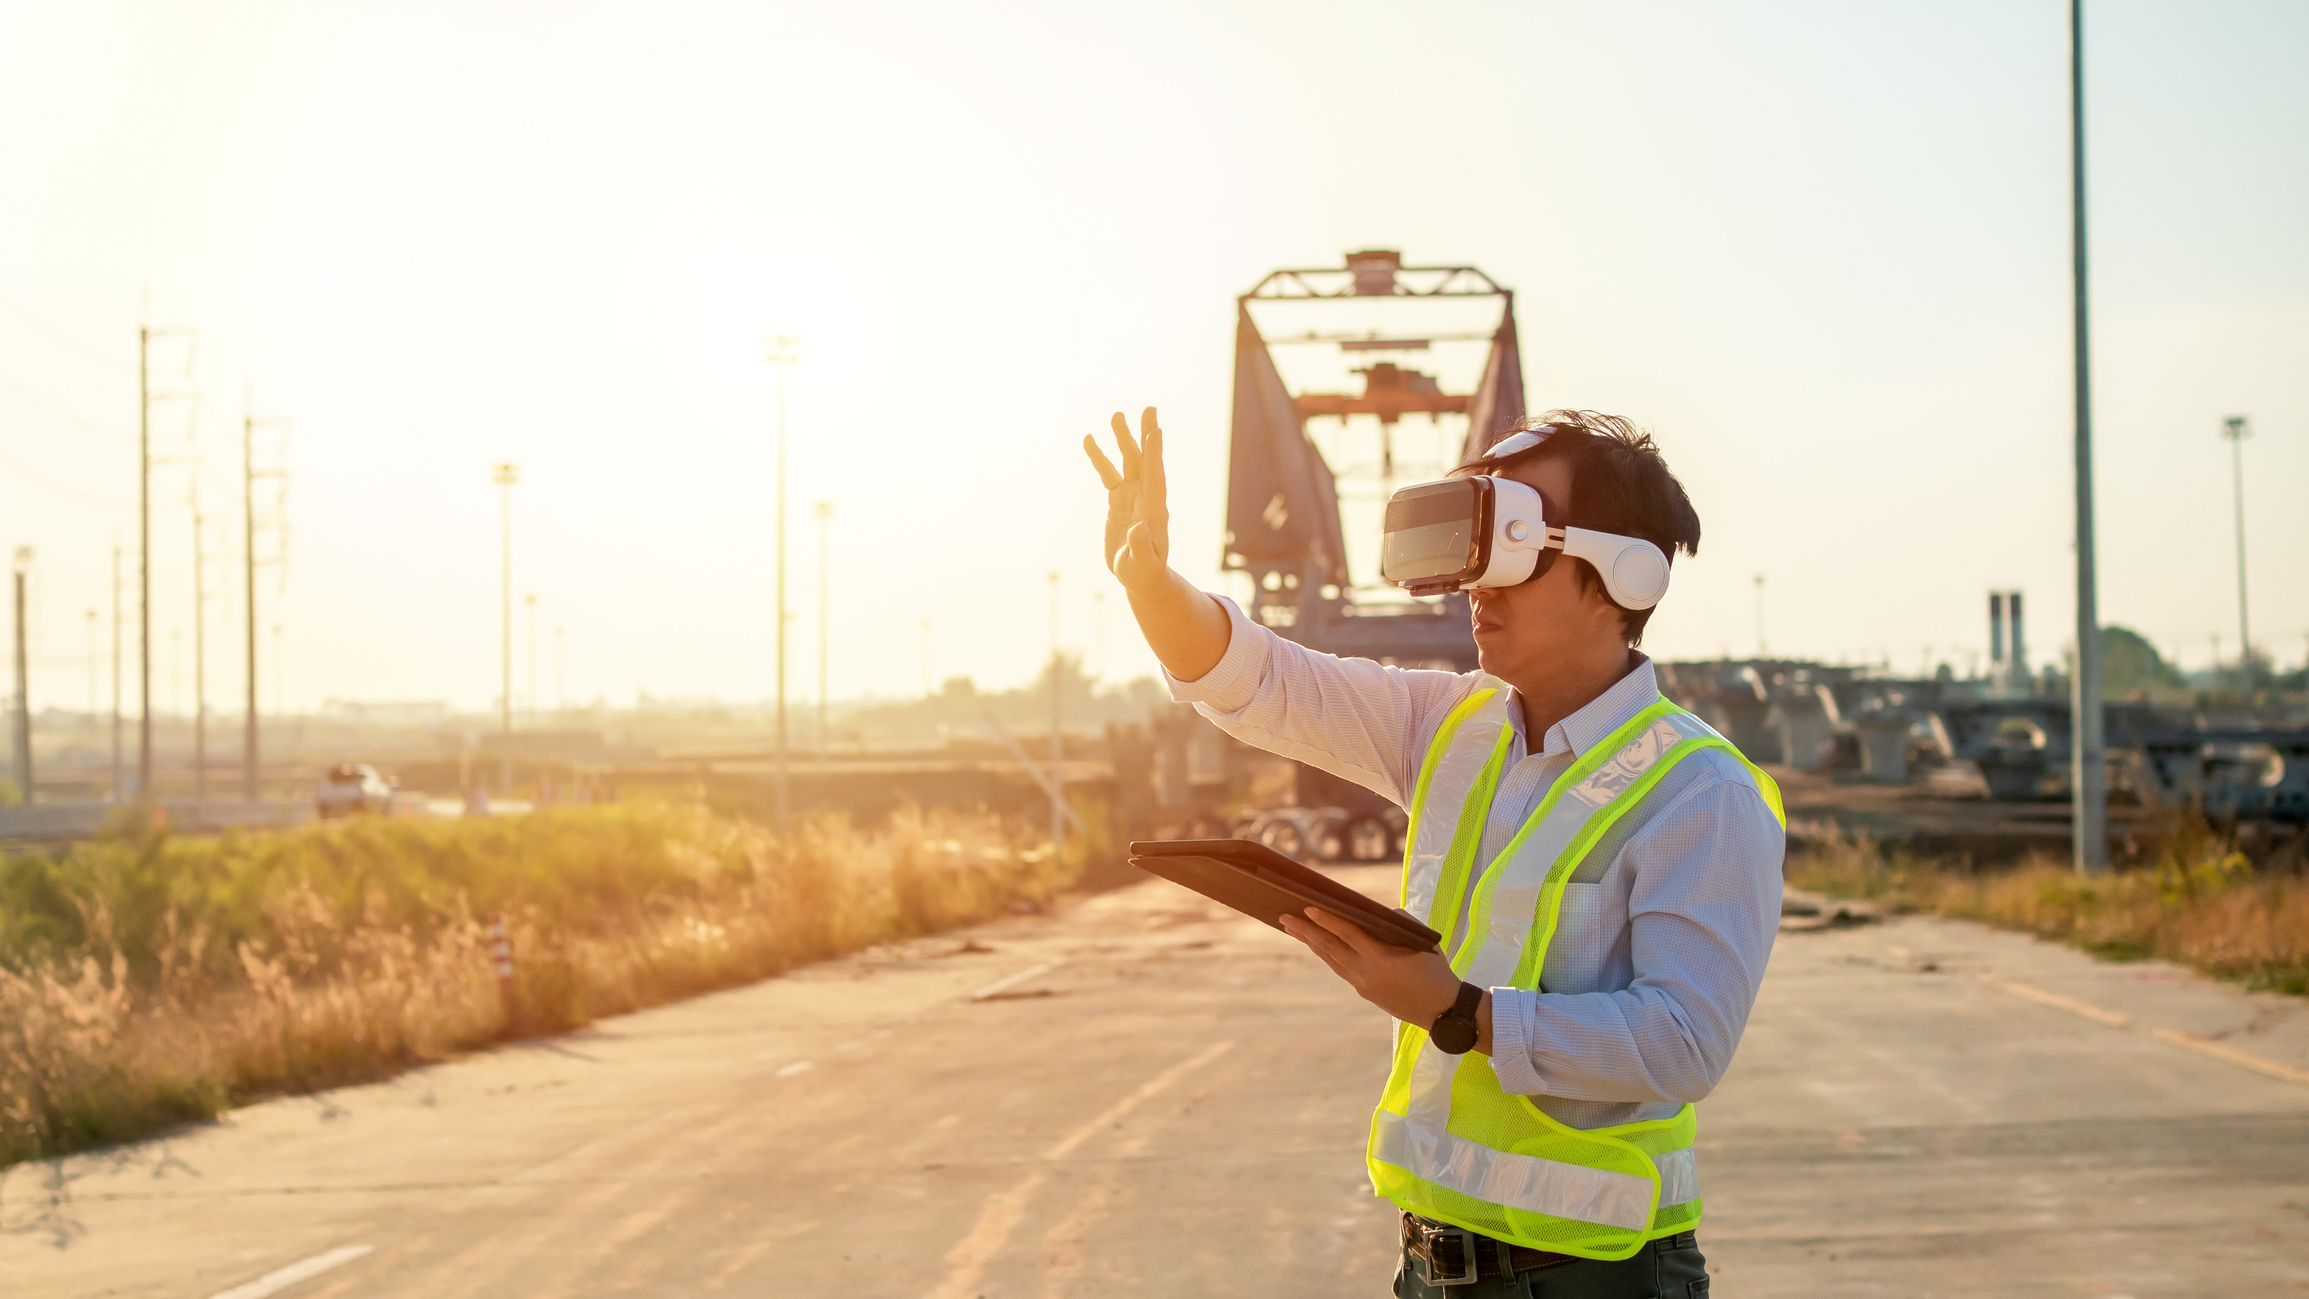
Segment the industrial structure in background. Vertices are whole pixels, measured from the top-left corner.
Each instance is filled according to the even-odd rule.
[[[1513,293],[1472,265],[1406,266],[1396,250],[1351,251],[1341,267],[1273,271],[1238,299],[1223,569],[1249,577],[1248,615],[1292,641],[1323,652],[1406,666],[1468,671],[1477,667],[1466,596],[1456,593],[1431,601],[1410,600],[1369,573],[1361,584],[1352,570],[1341,509],[1342,483],[1370,487],[1369,499],[1384,504],[1406,463],[1399,437],[1405,416],[1420,416],[1430,431],[1427,457],[1409,462],[1427,479],[1480,455],[1524,417],[1524,385]],[[1404,822],[1401,812],[1367,790],[1303,764],[1295,764],[1288,804],[1256,818],[1241,831],[1294,854],[1338,841],[1359,857],[1388,856]],[[1484,349],[1473,385],[1455,392],[1427,359],[1453,344]],[[1359,392],[1289,384],[1277,348],[1319,355],[1293,367]],[[1333,465],[1309,431],[1315,421],[1334,421],[1334,444],[1349,462]],[[1351,422],[1373,437],[1346,455]],[[1260,309],[1277,318],[1272,335],[1261,328]]]
[[[1448,428],[1450,455],[1419,467],[1428,478],[1479,456],[1524,417],[1525,397],[1512,293],[1472,266],[1409,267],[1394,250],[1350,252],[1341,268],[1276,270],[1238,298],[1224,568],[1249,577],[1248,613],[1284,637],[1318,651],[1463,672],[1477,667],[1465,596],[1413,602],[1375,581],[1358,585],[1348,560],[1342,484],[1375,479],[1380,502],[1396,486],[1398,425],[1409,414]],[[1879,669],[1763,659],[1659,664],[1662,691],[1704,717],[1754,760],[1859,783],[1900,786],[1976,769],[1979,785],[1965,794],[2010,803],[2072,798],[2073,711],[2065,674],[2031,674],[2021,591],[1989,594],[1989,665],[1985,677],[1901,679]],[[2107,788],[2132,807],[2195,806],[2217,820],[2309,821],[2309,731],[2267,729],[2250,713],[2217,725],[2194,709],[2123,703],[2105,705]],[[1197,831],[1239,833],[1298,856],[1379,859],[1400,852],[1404,814],[1367,790],[1303,764],[1289,763],[1290,779],[1259,781],[1249,773],[1262,760],[1215,732],[1200,739],[1230,756],[1205,768],[1200,797],[1160,772],[1181,767],[1196,720],[1186,714],[1155,725],[1156,762],[1113,759],[1119,789],[1141,765],[1155,771],[1153,803],[1176,825],[1191,801]],[[1450,300],[1496,302],[1497,317],[1475,327],[1403,331],[1374,318],[1373,306]],[[1328,374],[1359,377],[1360,392],[1288,383],[1276,349],[1327,349],[1337,357]],[[1478,379],[1461,392],[1414,363],[1448,342],[1488,344]],[[1357,416],[1376,426],[1375,457],[1344,465],[1328,461],[1314,434],[1318,421],[1337,420],[1339,434]],[[1258,308],[1298,307],[1298,329],[1262,329]]]
[[[1455,432],[1452,465],[1478,456],[1524,415],[1524,388],[1512,293],[1472,266],[1404,267],[1396,251],[1351,252],[1342,268],[1277,270],[1238,298],[1224,568],[1251,578],[1250,615],[1293,641],[1324,652],[1467,671],[1476,666],[1466,598],[1458,593],[1433,602],[1362,598],[1378,592],[1399,596],[1375,579],[1359,589],[1350,570],[1340,507],[1340,479],[1375,482],[1381,503],[1393,490],[1398,465],[1397,426],[1412,413]],[[1309,319],[1307,329],[1271,340],[1263,334],[1252,308],[1266,302],[1337,308],[1367,307],[1371,298],[1497,304],[1497,320],[1487,328],[1397,334]],[[1290,391],[1275,358],[1275,346],[1334,349],[1361,383],[1361,392]],[[1309,432],[1310,420],[1347,421],[1370,416],[1377,433],[1376,459],[1341,470],[1328,463]],[[1471,392],[1448,392],[1438,377],[1406,364],[1445,342],[1487,342],[1482,372]]]

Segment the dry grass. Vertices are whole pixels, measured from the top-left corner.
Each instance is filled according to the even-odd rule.
[[[363,821],[210,839],[149,837],[82,844],[56,855],[16,854],[0,860],[0,1164],[133,1137],[260,1096],[374,1078],[505,1036],[512,1027],[541,1032],[777,973],[798,964],[1044,902],[1070,878],[1046,853],[1026,853],[992,816],[907,812],[870,837],[833,820],[814,823],[784,848],[759,828],[668,805],[563,810],[503,821]],[[482,915],[506,914],[519,967],[518,1025],[509,1024],[490,965]]]
[[[2151,841],[2136,863],[2096,880],[2078,875],[2065,860],[2035,859],[2009,869],[1980,869],[1883,850],[1864,837],[1832,836],[1791,852],[1786,869],[1791,884],[1836,896],[1866,898],[1898,909],[1980,921],[2065,942],[2108,959],[2167,959],[2264,990],[2309,994],[2309,877],[2292,868],[2256,869],[2234,843],[2199,821],[2176,821]]]

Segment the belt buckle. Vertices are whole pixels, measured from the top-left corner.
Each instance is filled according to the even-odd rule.
[[[1427,1284],[1438,1288],[1475,1284],[1479,1279],[1479,1265],[1474,1233],[1466,1229],[1453,1227],[1429,1227],[1422,1222],[1418,1227],[1421,1237],[1421,1248],[1418,1254],[1425,1273],[1424,1279]],[[1460,1267],[1447,1274],[1441,1273],[1434,1255],[1437,1243],[1447,1238],[1455,1239],[1458,1247]]]

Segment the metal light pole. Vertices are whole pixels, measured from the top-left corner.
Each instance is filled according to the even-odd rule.
[[[253,458],[255,428],[265,425],[286,425],[286,419],[258,418],[253,413],[253,384],[244,413],[243,495],[245,684],[243,752],[243,799],[255,804],[260,798],[260,730],[258,637],[259,605],[257,594],[258,547],[257,542],[258,519],[253,492],[259,479],[286,477],[286,469],[257,470]]]
[[[1765,575],[1759,573],[1754,576],[1757,659],[1764,659],[1767,655],[1765,631],[1764,603]]]
[[[524,596],[526,622],[527,652],[527,675],[524,700],[529,726],[536,727],[539,713],[537,671],[537,627],[536,623],[537,595],[533,592]]]
[[[112,556],[112,613],[111,700],[112,706],[110,795],[113,802],[120,802],[123,792],[124,760],[124,722],[122,668],[122,616],[121,567],[123,552],[116,533]]]
[[[2107,869],[2107,815],[2097,594],[2091,443],[2083,64],[2082,0],[2071,0],[2072,251],[2073,255],[2076,581],[2076,659],[2072,682],[2072,810],[2074,865],[2081,874],[2100,874]]]
[[[500,765],[500,793],[510,787],[510,739],[513,730],[511,685],[512,681],[511,508],[511,488],[519,482],[519,466],[510,462],[498,462],[492,468],[492,481],[501,488],[501,630],[502,652],[501,685],[501,728],[505,746]]]
[[[206,760],[205,623],[206,606],[204,533],[206,524],[199,505],[198,481],[196,476],[191,497],[193,532],[192,543],[194,608],[193,613],[194,770],[195,774],[194,826],[205,826],[208,809],[208,789]]]
[[[1059,605],[1060,573],[1053,571],[1047,576],[1050,588],[1051,766],[1051,838],[1053,861],[1057,858],[1062,840],[1064,820],[1063,783],[1062,678],[1059,651],[1060,609]]]
[[[818,664],[818,734],[819,764],[821,770],[827,765],[829,745],[828,661],[829,645],[829,532],[834,510],[832,502],[820,500],[813,505],[813,516],[818,524]]]
[[[798,336],[780,335],[772,340],[766,360],[778,368],[776,448],[776,734],[776,832],[782,844],[787,839],[790,803],[787,679],[788,612],[787,603],[787,394],[789,366],[797,359]]]
[[[190,396],[181,392],[153,394],[149,381],[149,347],[154,338],[189,335],[194,331],[183,329],[157,329],[146,325],[139,328],[139,504],[139,653],[140,705],[137,797],[149,801],[153,792],[153,744],[151,564],[151,482],[154,463],[150,445],[150,417],[153,400]]]
[[[2237,415],[2225,418],[2222,436],[2232,443],[2232,451],[2240,630],[2240,676],[2242,705],[2249,713],[2254,707],[2253,666],[2251,660],[2247,588],[2246,550],[2241,463],[2242,442],[2251,434],[2246,416]]]
[[[153,770],[151,604],[150,587],[151,550],[150,543],[151,512],[150,501],[151,490],[149,348],[153,331],[146,325],[139,329],[139,648],[140,705],[138,763],[136,789],[139,800],[150,800]]]
[[[31,739],[31,713],[28,691],[27,576],[34,554],[32,546],[18,545],[14,551],[13,580],[14,602],[14,767],[23,802],[28,805],[36,801]]]
[[[1102,587],[1093,591],[1094,621],[1094,644],[1095,666],[1093,674],[1095,679],[1103,681],[1107,664],[1105,643],[1104,616],[1105,592]]]

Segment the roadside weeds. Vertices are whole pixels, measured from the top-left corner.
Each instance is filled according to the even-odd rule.
[[[647,804],[575,809],[490,821],[360,821],[200,840],[149,834],[0,857],[0,1165],[133,1138],[265,1096],[367,1081],[519,1033],[557,1032],[599,1018],[773,975],[799,965],[1048,903],[1074,872],[990,814],[901,811],[884,831],[865,835],[836,817],[812,821],[783,845],[761,828],[688,807]],[[514,953],[516,999],[501,1002],[484,916],[503,913]]]
[[[1887,849],[1865,836],[1834,833],[1790,849],[1785,872],[1789,885],[1834,897],[1860,899],[1890,911],[1927,913],[2036,934],[2111,960],[2167,959],[2262,991],[2309,994],[2309,877],[2285,866],[2257,870],[2234,843],[2201,821],[2176,819],[2141,852],[2139,860],[2098,878],[2080,877],[2066,862],[2034,857],[2011,869],[1975,868],[1970,863],[1920,857],[1900,848]]]

